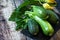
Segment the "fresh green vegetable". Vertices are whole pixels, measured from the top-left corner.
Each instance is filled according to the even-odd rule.
[[[24,1],[21,5],[17,6],[19,7],[15,9],[12,13],[12,14],[9,19],[11,21],[15,21],[17,25],[16,28],[16,30],[23,29],[24,28],[26,24],[25,25],[26,21],[23,20],[27,19],[27,16],[23,13],[27,10],[31,10],[29,5],[35,4],[35,5],[39,5],[39,3],[35,1],[31,0],[33,1],[29,0],[24,0]],[[28,7],[29,6],[29,9]],[[23,23],[24,23],[24,24],[23,25]]]
[[[32,5],[33,12],[37,12],[33,14],[36,15],[43,19],[47,19],[49,17],[47,11],[46,13],[46,9],[45,9],[41,6],[36,6]]]
[[[54,30],[48,21],[45,20],[49,19],[49,21],[53,22],[51,21],[56,22],[57,22],[58,18],[59,19],[57,15],[56,15],[51,11],[47,10],[43,7],[43,3],[46,3],[50,5],[51,6],[56,6],[55,2],[56,4],[56,1],[54,0],[24,0],[24,1],[21,5],[17,6],[19,7],[15,9],[12,13],[11,18],[10,16],[9,20],[12,21],[16,22],[17,25],[15,29],[17,30],[22,29],[22,30],[27,28],[28,27],[29,32],[33,35],[37,35],[39,31],[38,24],[37,24],[38,22],[41,27],[44,34],[50,36],[54,33]],[[48,17],[51,16],[50,18]],[[32,5],[32,6],[31,7],[31,5]],[[26,11],[26,12],[25,13],[25,11]],[[47,13],[47,11],[48,11],[48,12]]]
[[[47,10],[47,11],[50,16],[48,19],[48,21],[49,21],[54,24],[56,24],[60,21],[58,21],[59,19],[58,15],[53,11],[51,10]]]
[[[27,16],[23,13],[27,10],[31,10],[26,7],[29,3],[30,5],[30,1],[24,1],[24,3],[22,3],[22,4],[18,6],[19,7],[15,9],[12,13],[11,17],[8,19],[11,21],[15,21],[17,25],[15,29],[17,30],[21,29],[25,29],[26,25],[26,21],[23,20],[27,19]]]
[[[16,28],[16,30],[23,29],[26,23],[27,22],[23,20],[27,19],[27,16],[23,13],[27,10],[30,10],[26,8],[28,7],[24,7],[19,10],[19,8],[16,8],[9,19],[11,21],[15,21],[17,25]],[[24,10],[23,11],[23,9],[24,9]]]
[[[38,5],[39,5],[38,2],[33,1],[25,0],[22,4],[18,6],[19,7],[15,9],[12,13],[11,17],[8,19],[11,21],[15,21],[20,19],[21,18],[20,15],[24,15],[24,12],[27,10],[32,10],[28,8],[28,6],[33,4]]]
[[[35,19],[40,25],[44,34],[50,36],[52,36],[54,32],[54,30],[51,25],[48,21],[43,20],[36,16],[36,19]]]
[[[49,22],[45,20],[43,20],[36,15],[34,15],[32,14],[36,12],[32,12],[26,11],[26,15],[27,13],[31,19],[32,17],[35,21],[36,19],[36,23],[37,21],[41,27],[44,34],[49,36],[53,36],[52,35],[54,32],[54,30]]]
[[[15,30],[17,30],[17,31],[21,29],[27,29],[27,23],[28,19],[24,19],[23,21],[22,18],[20,22],[20,20],[18,21],[16,21],[17,26],[16,26]]]
[[[38,25],[37,22],[34,21],[36,20],[30,19],[28,21],[28,28],[29,32],[33,35],[37,35],[39,31]]]

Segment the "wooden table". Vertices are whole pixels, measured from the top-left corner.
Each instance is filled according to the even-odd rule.
[[[15,3],[14,0],[0,0],[0,40],[36,40],[29,37],[28,36],[26,36],[19,31],[15,31],[15,26],[16,26],[16,23],[8,20],[13,10],[16,8],[16,5],[18,7],[18,5],[20,5],[22,1],[23,2],[22,0],[15,0]],[[60,40],[60,29],[58,31],[56,31],[56,33],[49,40]],[[59,6],[58,7],[59,7]],[[58,27],[58,26],[57,26]],[[60,27],[60,26],[59,27]],[[37,39],[36,39],[37,40]],[[39,39],[40,40],[40,39]],[[46,39],[45,40],[46,40]]]

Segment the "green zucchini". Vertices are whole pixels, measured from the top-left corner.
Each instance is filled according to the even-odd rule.
[[[30,19],[28,21],[28,28],[29,32],[33,35],[37,35],[39,31],[38,24],[34,21],[36,20]]]
[[[33,12],[37,12],[33,14],[36,15],[43,19],[47,19],[49,17],[47,11],[46,13],[46,9],[45,9],[41,6],[36,6],[32,5]]]
[[[50,23],[47,21],[42,19],[35,15],[32,14],[36,12],[30,12],[28,13],[27,13],[29,17],[34,19],[35,21],[36,19],[37,24],[38,22],[41,27],[44,34],[48,36],[52,36],[54,32],[54,30]]]
[[[45,20],[43,20],[37,16],[34,17],[34,18],[40,25],[44,34],[47,35],[51,36],[54,32],[54,30],[49,22]]]
[[[47,10],[47,11],[50,16],[48,19],[49,22],[55,24],[59,23],[58,19],[59,21],[59,19],[58,15],[53,11],[51,10]]]

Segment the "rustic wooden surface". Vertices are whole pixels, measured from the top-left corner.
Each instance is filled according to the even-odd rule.
[[[15,28],[16,25],[15,22],[8,21],[8,19],[10,16],[12,12],[15,8],[13,1],[14,0],[0,0],[0,12],[1,10],[0,14],[0,18],[1,22],[0,20],[0,25],[2,33],[0,32],[2,36],[0,36],[1,39],[0,40],[4,40],[2,39],[7,40],[26,40],[25,36],[24,35],[19,32],[21,31],[16,31]],[[6,21],[1,21],[4,19]],[[18,1],[17,4],[20,4]]]
[[[60,40],[60,31],[59,29],[57,33],[56,31],[56,34],[49,40]]]
[[[6,22],[0,12],[0,40],[10,40],[10,36],[9,38],[10,34],[10,31],[8,26]]]
[[[17,6],[20,4],[21,4],[22,0],[15,0],[15,2],[12,1],[14,0],[0,0],[0,40],[34,40],[30,38],[25,36],[26,35],[21,34],[21,32],[19,31],[15,31],[15,29],[16,23],[11,21],[8,21],[9,18],[12,12],[15,8]],[[60,30],[59,30],[55,33],[56,34],[49,39],[50,40],[60,40]],[[16,2],[16,6],[15,4]]]

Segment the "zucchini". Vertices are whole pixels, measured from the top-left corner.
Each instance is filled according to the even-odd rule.
[[[27,13],[29,17],[34,19],[35,21],[36,19],[37,24],[38,22],[41,27],[44,34],[48,36],[52,36],[54,32],[54,30],[50,23],[47,21],[42,19],[35,15],[32,14],[35,12],[31,12]]]
[[[54,30],[49,22],[45,20],[43,20],[37,16],[34,16],[34,18],[40,25],[44,34],[47,35],[52,36],[52,35],[54,32]]]
[[[47,19],[49,17],[47,11],[46,13],[46,9],[45,9],[41,6],[36,6],[32,5],[33,12],[37,12],[33,14],[36,15],[43,19]]]
[[[28,21],[28,28],[29,32],[33,35],[37,35],[39,31],[38,24],[34,21],[36,20],[30,19]]]
[[[47,11],[50,16],[48,19],[49,22],[55,24],[59,23],[58,19],[59,21],[59,19],[58,15],[53,11],[51,10],[47,10]]]

